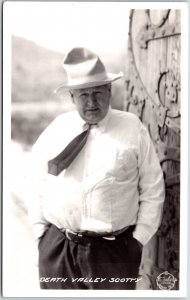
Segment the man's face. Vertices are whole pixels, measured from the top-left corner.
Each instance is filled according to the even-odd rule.
[[[95,124],[102,120],[106,115],[108,111],[110,102],[111,92],[111,84],[106,84],[108,85],[104,85],[95,87],[87,88],[72,90],[70,91],[72,98],[81,117],[83,119],[89,124]]]

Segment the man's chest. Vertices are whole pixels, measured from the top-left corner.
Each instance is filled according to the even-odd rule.
[[[125,180],[130,176],[131,172],[136,172],[138,163],[137,147],[134,143],[128,142],[113,136],[100,133],[97,131],[92,131],[83,150],[76,161],[75,160],[75,165],[81,166],[81,171],[83,182],[87,181],[93,185],[105,178],[110,178],[118,180]]]

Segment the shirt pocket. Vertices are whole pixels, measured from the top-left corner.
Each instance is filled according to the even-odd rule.
[[[131,148],[123,150],[118,150],[117,156],[115,162],[114,168],[113,171],[113,175],[116,179],[117,180],[130,180],[135,176],[137,175],[138,165],[138,159],[134,148]]]
[[[134,176],[136,179],[137,171],[137,158],[135,153],[135,149],[131,148],[127,149],[117,149],[112,148],[110,152],[100,158],[102,159],[98,161],[96,161],[95,167],[92,172],[92,169],[91,172],[91,176],[89,176],[89,181],[88,188],[94,187],[95,189],[100,186],[107,180],[110,182],[114,183],[116,181],[120,182],[118,181],[124,182],[122,181],[131,180]]]

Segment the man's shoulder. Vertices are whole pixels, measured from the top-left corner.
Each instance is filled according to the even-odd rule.
[[[65,112],[57,116],[52,123],[52,124],[56,124],[59,125],[60,123],[73,122],[73,119],[74,121],[77,117],[78,119],[78,114],[76,110],[71,111]],[[51,127],[51,124],[50,125]]]
[[[51,129],[54,129],[56,127],[57,130],[60,126],[61,129],[63,125],[67,125],[68,126],[74,122],[78,117],[78,115],[77,111],[68,111],[70,112],[65,112],[59,115],[49,124],[45,130],[46,130],[46,132]]]
[[[59,115],[46,127],[37,140],[34,146],[42,144],[48,144],[51,142],[49,141],[54,141],[62,136],[64,132],[68,132],[69,128],[78,117],[78,115],[76,111],[68,111],[70,112],[66,112]]]
[[[139,126],[139,125],[141,122],[139,118],[134,114],[130,112],[118,110],[116,109],[112,109],[112,116],[113,120],[114,120],[120,124],[122,125],[125,124],[127,125],[128,123]]]
[[[128,141],[132,139],[134,143],[136,139],[136,142],[142,134],[146,134],[147,130],[145,126],[141,121],[138,116],[130,112],[122,111],[113,109],[112,112],[112,116],[110,120],[110,122],[107,128],[108,128],[108,133],[113,135],[116,138],[124,140],[127,139]]]

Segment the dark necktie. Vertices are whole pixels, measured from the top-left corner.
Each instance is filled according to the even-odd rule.
[[[87,128],[80,134],[75,137],[66,147],[63,151],[54,158],[48,161],[48,173],[53,174],[51,175],[57,176],[72,163],[72,162],[84,146],[86,143],[90,130],[91,125],[85,124]]]

